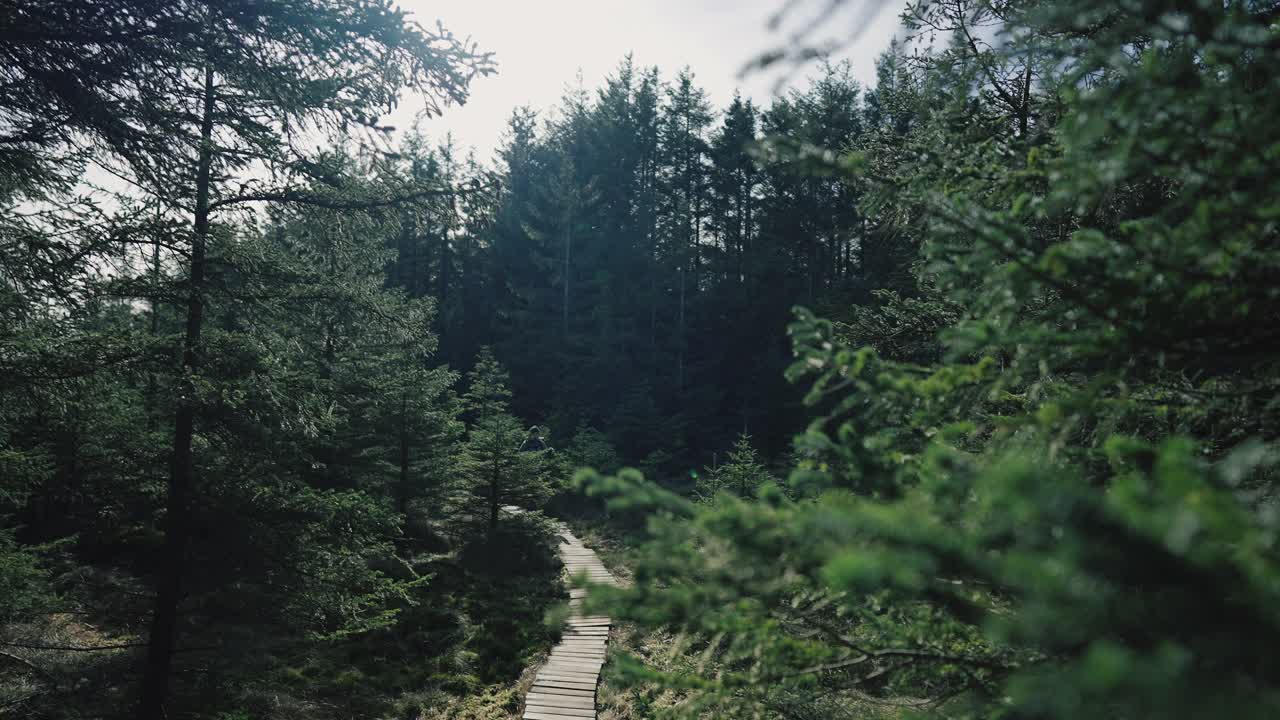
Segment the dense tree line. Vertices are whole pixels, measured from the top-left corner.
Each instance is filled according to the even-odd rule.
[[[444,356],[466,365],[481,345],[492,344],[511,372],[521,413],[545,418],[562,444],[570,442],[578,426],[600,428],[625,459],[667,476],[705,462],[742,432],[754,433],[777,452],[805,415],[796,396],[781,377],[790,357],[783,333],[794,301],[825,309],[870,299],[881,290],[911,295],[914,287],[896,240],[879,236],[857,207],[866,187],[845,177],[815,176],[789,159],[760,156],[757,142],[768,135],[842,151],[867,143],[885,115],[874,96],[865,102],[847,64],[823,66],[813,82],[763,109],[740,96],[716,111],[688,68],[669,79],[626,58],[598,90],[573,89],[558,107],[541,115],[520,108],[513,114],[494,169],[460,156],[449,142],[428,149],[420,139],[411,145],[422,171],[459,189],[457,197],[445,199],[399,242],[394,273],[417,293],[436,298]],[[466,189],[494,182],[498,190],[482,198],[464,194]]]

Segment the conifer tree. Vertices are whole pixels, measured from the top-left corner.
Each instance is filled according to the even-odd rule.
[[[552,490],[543,451],[522,452],[522,445],[528,433],[519,420],[509,413],[510,392],[507,373],[486,347],[479,353],[475,366],[468,376],[468,389],[464,397],[468,414],[471,420],[467,438],[466,509],[491,534],[497,530],[503,508],[508,505],[537,510],[550,497]]]
[[[738,437],[725,462],[712,469],[709,473],[700,476],[696,490],[699,496],[705,499],[710,499],[718,493],[725,492],[746,499],[753,498],[759,489],[772,480],[771,476],[767,469],[759,460],[749,435],[743,434]]]

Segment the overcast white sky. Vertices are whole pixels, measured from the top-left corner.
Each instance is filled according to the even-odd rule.
[[[433,26],[437,18],[457,35],[474,39],[482,50],[495,52],[499,74],[476,80],[466,107],[448,109],[443,117],[431,119],[424,128],[433,139],[450,132],[464,146],[474,146],[484,160],[490,158],[514,106],[529,105],[539,109],[553,108],[580,71],[587,88],[595,89],[629,51],[639,66],[658,65],[666,79],[688,64],[717,107],[723,107],[736,89],[766,104],[779,74],[756,73],[740,79],[741,66],[761,52],[785,41],[787,29],[799,27],[830,0],[801,0],[790,21],[775,33],[767,29],[768,20],[785,0],[401,0],[402,7],[424,26]],[[838,56],[851,59],[855,75],[865,86],[874,82],[874,60],[899,30],[898,16],[903,0],[850,0],[843,12],[824,23],[821,37],[846,39],[859,27],[858,39]],[[399,128],[408,127],[417,108],[411,101],[389,120]]]

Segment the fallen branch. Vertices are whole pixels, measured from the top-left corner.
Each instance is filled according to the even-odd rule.
[[[22,665],[32,670],[38,674],[52,681],[54,678],[50,672],[26,659],[16,655],[2,651],[0,651],[0,656]]]
[[[93,646],[66,646],[31,644],[17,642],[1,641],[0,645],[25,649],[53,651],[71,651],[88,652],[147,647],[147,643],[128,643]]]

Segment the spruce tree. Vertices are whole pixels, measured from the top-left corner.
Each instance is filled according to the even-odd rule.
[[[511,506],[538,511],[551,494],[552,488],[543,451],[522,452],[522,445],[529,434],[520,421],[509,413],[508,375],[486,347],[479,353],[475,366],[468,376],[468,388],[464,398],[470,421],[467,440],[467,462],[465,480],[465,510],[490,536],[497,530],[504,507]]]
[[[767,469],[759,460],[749,435],[742,434],[737,439],[725,462],[699,478],[696,491],[700,497],[709,500],[720,492],[730,493],[744,499],[753,498],[760,488],[773,479]]]

